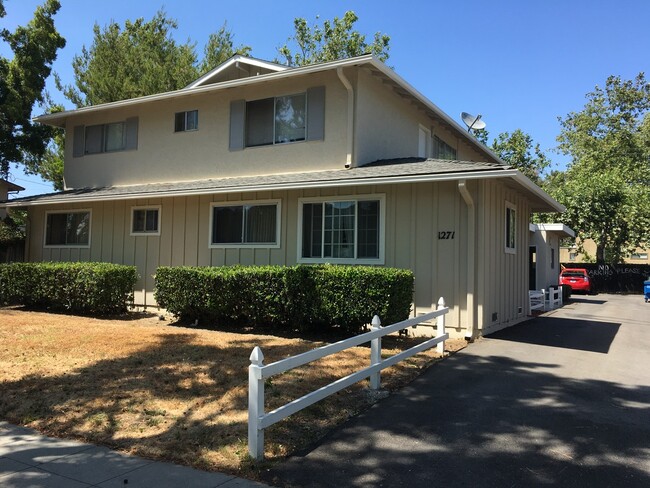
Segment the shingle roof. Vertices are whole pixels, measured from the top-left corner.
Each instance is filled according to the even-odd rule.
[[[13,199],[8,202],[15,207],[20,203],[27,204],[63,203],[136,198],[150,198],[199,194],[226,193],[244,191],[256,191],[310,187],[345,186],[391,183],[397,178],[407,181],[412,178],[429,178],[433,180],[449,174],[481,172],[497,172],[507,170],[507,166],[491,163],[412,158],[381,160],[361,167],[311,172],[207,179],[202,180],[93,188],[85,188]]]

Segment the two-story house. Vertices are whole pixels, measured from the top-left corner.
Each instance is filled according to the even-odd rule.
[[[369,55],[344,60],[294,68],[237,55],[182,90],[40,116],[38,122],[66,129],[65,191],[9,201],[7,207],[29,209],[28,259],[32,261],[102,261],[137,265],[141,278],[134,293],[136,305],[153,306],[154,276],[157,266],[285,265],[300,263],[345,263],[410,268],[415,274],[414,314],[431,310],[442,295],[453,309],[448,321],[453,334],[472,336],[505,327],[523,319],[528,311],[529,215],[532,211],[563,211],[562,207],[518,171],[510,168],[386,65]]]

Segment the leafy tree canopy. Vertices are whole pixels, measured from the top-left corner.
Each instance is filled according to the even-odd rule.
[[[178,44],[171,35],[177,27],[176,21],[167,18],[165,12],[161,10],[149,22],[141,18],[134,21],[127,20],[123,28],[114,21],[102,28],[96,23],[93,28],[93,42],[90,48],[83,47],[81,54],[73,57],[74,86],[65,86],[64,95],[78,107],[110,102],[178,89],[188,84],[197,77],[197,70],[195,66],[197,60],[193,44],[188,43]]]
[[[50,128],[30,122],[33,106],[44,101],[45,81],[50,74],[52,63],[56,59],[57,51],[65,45],[65,41],[55,29],[53,18],[60,8],[59,0],[46,0],[44,4],[37,8],[31,21],[25,26],[18,26],[14,33],[4,29],[0,30],[0,41],[8,45],[13,54],[13,59],[0,58],[0,177],[8,177],[10,163],[24,164],[27,159],[40,159],[44,153],[51,135]],[[0,0],[0,17],[5,16],[4,0]]]
[[[562,130],[558,138],[559,150],[573,158],[561,185],[554,184],[548,189],[568,210],[559,219],[576,230],[581,240],[593,239],[597,247],[596,262],[619,261],[637,247],[650,242],[650,197],[648,187],[650,180],[650,86],[647,82],[642,72],[633,80],[623,80],[619,77],[609,76],[604,88],[597,87],[586,95],[587,101],[582,111],[569,113],[566,118],[560,120]]]
[[[486,129],[471,131],[476,139],[490,149],[505,162],[511,166],[519,170],[538,185],[542,185],[543,181],[544,173],[550,166],[550,161],[546,155],[541,149],[539,144],[534,142],[532,136],[520,129],[516,129],[512,133],[508,132],[501,133],[489,144],[489,133]]]
[[[367,43],[366,36],[353,29],[354,25],[358,20],[358,16],[352,11],[346,11],[342,18],[336,17],[332,20],[324,20],[322,26],[316,24],[311,28],[304,18],[294,18],[294,25],[295,33],[284,46],[278,49],[280,56],[285,59],[288,65],[301,66],[357,56],[369,53],[376,55],[381,61],[386,61],[389,56],[389,45],[390,37],[379,32],[375,33],[372,43]]]
[[[531,136],[520,129],[517,129],[511,133],[507,132],[499,134],[492,144],[491,149],[502,159],[513,167],[519,170],[530,179],[539,185],[542,181],[542,174],[550,165],[550,161],[541,149],[539,144],[534,142]]]
[[[83,46],[81,54],[73,57],[74,85],[62,87],[66,97],[78,107],[115,101],[180,89],[235,54],[247,54],[251,51],[249,46],[235,47],[232,33],[225,24],[216,32],[211,34],[205,47],[203,59],[199,62],[195,50],[196,44],[191,42],[179,43],[172,36],[178,26],[176,20],[168,18],[164,10],[159,10],[149,22],[140,17],[134,21],[126,21],[123,28],[114,21],[102,28],[96,23],[93,28],[94,37],[90,47]]]

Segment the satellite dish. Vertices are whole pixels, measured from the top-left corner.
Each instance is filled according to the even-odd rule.
[[[468,132],[471,132],[472,129],[477,130],[481,130],[486,127],[486,123],[481,119],[482,115],[475,116],[466,112],[461,112],[461,118],[465,124],[468,128]]]

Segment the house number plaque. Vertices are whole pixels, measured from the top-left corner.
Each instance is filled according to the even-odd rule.
[[[438,234],[438,239],[441,240],[447,240],[454,239],[455,235],[455,231],[439,231]]]

